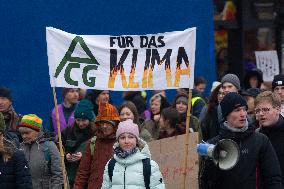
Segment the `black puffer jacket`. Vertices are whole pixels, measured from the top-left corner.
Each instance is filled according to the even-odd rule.
[[[266,135],[270,140],[274,148],[277,155],[278,159],[279,160],[282,174],[282,184],[284,187],[284,118],[280,115],[279,119],[276,124],[270,127],[265,127],[260,129],[260,132]]]
[[[260,181],[263,184],[258,188],[271,189],[282,189],[281,178],[281,173],[280,168],[277,157],[273,148],[268,138],[264,135],[260,133],[254,133],[252,127],[250,127],[244,132],[233,132],[229,130],[223,125],[221,125],[220,134],[207,142],[212,144],[216,144],[219,140],[224,139],[231,139],[235,141],[239,146],[240,150],[240,155],[238,163],[232,169],[224,171],[217,168],[213,163],[212,159],[207,159],[202,167],[200,175],[200,184],[202,189],[255,189],[258,182],[256,174],[257,167],[259,168],[260,178],[264,179]]]
[[[2,155],[0,155],[0,188],[3,189],[32,189],[32,181],[27,161],[23,152],[23,151],[16,150],[13,155],[11,159],[10,158],[6,164],[3,160]]]

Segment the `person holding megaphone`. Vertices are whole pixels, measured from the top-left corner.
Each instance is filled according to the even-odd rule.
[[[281,173],[279,163],[275,152],[268,138],[263,134],[254,132],[252,126],[250,126],[247,120],[247,102],[242,96],[235,92],[231,92],[224,97],[220,104],[222,112],[222,122],[220,126],[220,130],[219,135],[206,142],[208,148],[204,149],[202,145],[198,147],[198,153],[207,157],[200,170],[200,188],[203,189],[253,189],[257,188],[272,189],[282,189],[281,178]]]

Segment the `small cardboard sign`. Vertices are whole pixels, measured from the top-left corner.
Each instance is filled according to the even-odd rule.
[[[184,171],[186,171],[186,189],[198,189],[198,170],[199,166],[198,155],[196,149],[198,142],[198,133],[189,133],[189,139],[188,152],[187,165],[186,169],[184,168],[185,150],[185,141],[186,135],[181,135],[164,139],[153,141],[148,144],[152,155],[152,159],[157,162],[159,166],[166,184],[166,189],[182,189],[184,180]]]

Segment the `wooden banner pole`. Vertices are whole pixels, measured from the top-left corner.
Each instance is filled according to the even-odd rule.
[[[192,90],[190,89],[189,88],[188,99],[187,113],[186,120],[186,127],[185,144],[185,151],[184,164],[183,187],[181,188],[186,189],[186,179],[187,173],[186,169],[187,170],[188,157],[189,139],[189,134],[190,124],[191,106],[192,94]]]
[[[67,179],[67,175],[65,167],[64,158],[64,154],[62,142],[61,136],[60,125],[58,109],[56,93],[55,87],[53,87],[53,94],[55,107],[56,115],[56,122],[58,134],[59,147],[61,159],[61,164],[63,176],[64,182],[64,189],[68,189]]]

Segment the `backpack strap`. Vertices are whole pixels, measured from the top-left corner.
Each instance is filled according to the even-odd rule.
[[[113,172],[116,161],[113,157],[109,162],[108,165],[108,172],[110,181],[112,182]]]
[[[151,169],[150,158],[147,158],[142,160],[143,166],[143,170],[144,182],[146,189],[150,189],[150,183]],[[110,180],[112,183],[113,172],[116,161],[113,157],[109,162],[108,165],[108,172]]]
[[[51,171],[51,160],[50,151],[48,145],[49,141],[45,140],[47,141],[44,141],[44,153],[45,161],[47,161],[47,163],[50,173]]]
[[[147,158],[142,160],[143,166],[143,171],[144,181],[146,189],[150,189],[150,183],[151,169],[150,158]]]
[[[95,136],[91,138],[90,146],[91,158],[93,158],[95,147],[97,137]]]

